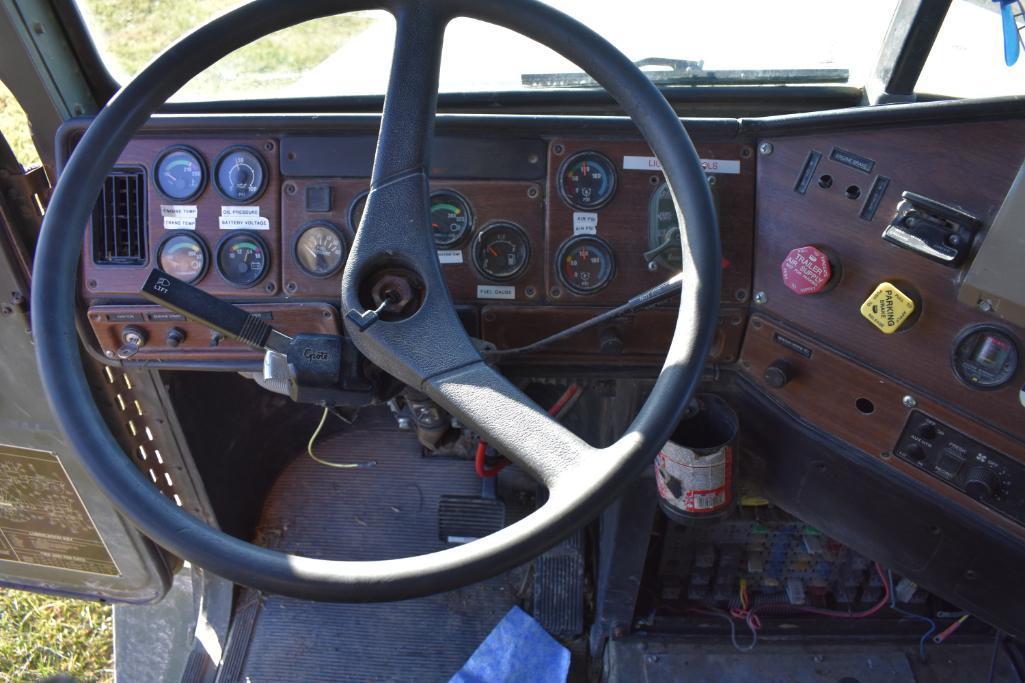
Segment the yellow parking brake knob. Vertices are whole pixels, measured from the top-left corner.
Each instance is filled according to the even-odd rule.
[[[890,282],[882,282],[865,301],[860,308],[861,315],[886,335],[898,331],[911,316],[915,309],[915,302]]]

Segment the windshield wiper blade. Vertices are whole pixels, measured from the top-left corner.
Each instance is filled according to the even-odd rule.
[[[810,68],[806,69],[759,69],[705,70],[702,61],[696,61],[661,58],[647,58],[633,62],[657,85],[775,85],[821,83],[847,83],[849,79],[849,69]],[[535,88],[592,88],[600,85],[584,72],[562,73],[521,74],[521,81],[524,86]]]

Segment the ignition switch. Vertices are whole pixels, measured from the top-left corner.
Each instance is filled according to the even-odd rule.
[[[145,344],[147,340],[147,334],[142,328],[135,326],[127,326],[122,331],[121,338],[123,343],[116,353],[117,357],[123,360],[133,357]]]

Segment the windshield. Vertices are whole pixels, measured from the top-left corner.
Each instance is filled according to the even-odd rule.
[[[632,0],[626,3],[588,0],[548,0],[550,4],[585,22],[634,59],[678,60],[682,63],[652,67],[652,73],[687,83],[711,71],[714,82],[819,82],[863,84],[873,65],[895,5],[895,0],[860,0],[854,12],[849,2],[794,0],[742,0],[722,1]],[[386,86],[395,26],[391,16],[382,12],[363,12],[316,20],[270,36],[232,54],[196,78],[172,99],[179,101],[382,94]],[[456,19],[447,29],[440,88],[444,92],[483,92],[594,85],[546,75],[574,76],[580,70],[544,47],[504,29],[467,19]],[[126,81],[177,37],[240,3],[224,0],[180,0],[154,3],[150,0],[77,0],[106,65],[119,83]],[[716,77],[725,70],[731,78]]]

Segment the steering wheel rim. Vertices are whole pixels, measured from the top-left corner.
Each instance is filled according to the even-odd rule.
[[[256,0],[199,28],[164,52],[107,104],[87,130],[65,168],[63,178],[75,177],[77,188],[61,179],[54,190],[37,247],[32,302],[38,363],[46,393],[59,423],[87,470],[118,509],[147,536],[180,557],[244,586],[298,598],[332,601],[387,601],[436,593],[480,581],[533,558],[595,517],[652,460],[673,429],[697,384],[714,335],[720,287],[720,247],[714,210],[699,157],[680,121],[656,87],[611,44],[570,17],[535,0],[307,0],[301,3]],[[484,539],[422,556],[369,562],[312,559],[256,546],[206,525],[160,494],[125,455],[97,410],[84,373],[74,323],[77,266],[91,207],[105,177],[132,136],[170,95],[212,62],[265,35],[308,20],[350,11],[385,9],[397,19],[396,43],[367,209],[342,279],[342,313],[359,312],[358,285],[383,254],[399,255],[425,279],[428,295],[416,314],[397,324],[380,322],[363,331],[346,319],[348,333],[366,357],[401,379],[424,390],[550,488],[549,502],[526,518]],[[437,263],[426,217],[427,155],[432,138],[442,39],[446,23],[460,15],[505,27],[553,49],[582,68],[617,99],[659,158],[680,213],[684,281],[674,338],[654,389],[624,436],[609,448],[595,449],[546,418],[543,411],[484,363],[465,337],[454,336],[454,311]],[[457,345],[442,366],[432,366],[417,353],[411,333],[431,333],[445,327],[444,339]],[[538,458],[539,449],[558,457]]]

